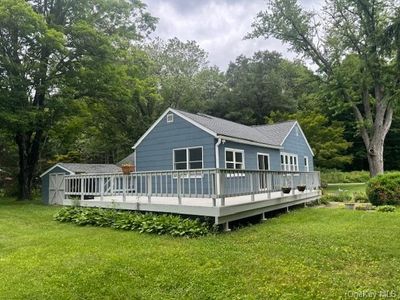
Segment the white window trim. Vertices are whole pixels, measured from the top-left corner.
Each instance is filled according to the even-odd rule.
[[[175,148],[172,150],[173,162],[173,170],[180,171],[189,171],[193,170],[194,171],[204,169],[204,150],[203,146],[192,146],[194,147],[189,147]],[[202,164],[201,169],[189,169],[190,162],[189,161],[189,149],[195,149],[197,148],[201,148],[202,150]],[[178,170],[174,167],[176,167],[175,156],[175,151],[178,150],[186,150],[186,169],[182,169]]]
[[[228,169],[227,166],[226,154],[228,150],[229,151],[235,153],[237,152],[242,153],[242,160],[241,165],[242,163],[242,169],[238,169],[234,168],[231,170],[244,170],[245,168],[245,155],[244,150],[240,149],[230,148],[226,148],[224,149],[225,155],[225,169]],[[234,167],[236,164],[236,158],[234,154],[233,156],[234,161],[233,159]],[[231,161],[230,163],[232,163]]]
[[[225,148],[224,151],[225,152],[224,159],[224,165],[225,169],[228,169],[227,167],[226,154],[227,151],[230,151],[234,153],[233,157],[234,159],[233,163],[235,168],[236,162],[235,152],[239,152],[242,153],[242,169],[235,169],[237,168],[230,169],[229,170],[237,171],[240,170],[245,170],[245,151],[242,149],[229,148]],[[245,173],[235,173],[235,172],[231,174],[226,174],[226,175],[228,178],[233,177],[244,177],[245,175]],[[231,161],[230,163],[232,163]]]
[[[280,157],[281,171],[289,171],[294,172],[299,171],[299,162],[298,155],[293,153],[283,152],[282,152],[279,154],[284,156],[284,162],[282,165],[281,160],[281,158]],[[294,158],[295,156],[296,160],[296,164],[293,163],[294,167],[295,165],[295,170],[290,170],[290,166],[293,164],[290,164],[290,157]],[[288,162],[286,165],[285,161],[286,155],[288,158]],[[282,167],[283,166],[283,169]]]
[[[308,156],[304,156],[304,163],[306,162],[308,163],[304,164],[304,170],[305,172],[309,172],[309,158]]]
[[[257,161],[257,167],[259,167],[259,163],[258,158],[259,155],[267,156],[268,158],[268,169],[267,171],[271,170],[270,159],[270,155],[267,153],[265,153],[257,152],[257,159],[256,157]]]
[[[169,113],[168,115],[167,113],[167,123],[173,123],[174,121],[174,114],[173,113]]]

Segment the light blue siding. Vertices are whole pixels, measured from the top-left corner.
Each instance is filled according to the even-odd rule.
[[[143,140],[136,148],[136,167],[137,171],[168,170],[173,170],[173,149],[199,146],[203,146],[203,168],[215,168],[215,146],[214,137],[208,133],[193,125],[179,116],[174,114],[174,121],[171,123],[167,123],[167,115],[163,118]]]
[[[227,141],[219,146],[220,164],[220,168],[225,168],[225,149],[228,148],[236,149],[240,150],[244,150],[245,170],[257,170],[258,166],[257,153],[269,154],[270,166],[270,170],[276,170],[276,171],[280,170],[280,149],[275,149],[267,148],[256,146],[243,144],[234,142]]]
[[[299,165],[299,171],[305,171],[304,157],[307,156],[309,161],[309,171],[314,171],[314,167],[313,156],[300,130],[297,124],[292,130],[286,139],[283,145],[284,148],[282,152],[290,153],[298,155]],[[298,136],[296,133],[296,126],[297,128]]]
[[[41,186],[42,198],[43,203],[48,204],[49,202],[49,180],[50,174],[59,173],[69,174],[69,172],[67,172],[63,169],[57,166],[51,171],[45,175],[41,178],[42,184]]]

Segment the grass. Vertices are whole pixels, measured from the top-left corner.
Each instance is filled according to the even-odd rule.
[[[335,193],[342,192],[351,193],[360,192],[365,193],[366,185],[365,183],[340,183],[336,184],[328,184],[328,187],[323,190],[327,193]]]
[[[176,238],[113,230],[108,228],[82,227],[53,221],[53,216],[59,208],[41,205],[37,203],[18,203],[9,199],[0,199],[0,299],[210,299],[332,299],[345,298],[348,292],[363,291],[393,291],[399,295],[400,269],[400,212],[386,213],[352,211],[343,209],[313,208],[301,209],[270,219],[266,222],[228,233],[194,239]]]

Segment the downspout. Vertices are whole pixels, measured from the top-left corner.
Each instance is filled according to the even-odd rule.
[[[217,170],[220,166],[219,161],[219,145],[221,144],[222,140],[221,138],[218,138],[218,140],[216,144],[215,145],[215,159],[216,165],[215,163]]]
[[[218,140],[216,144],[215,145],[215,165],[217,170],[216,171],[216,192],[217,198],[219,194],[220,196],[220,176],[219,171],[218,169],[220,168],[219,153],[219,145],[221,144],[222,140],[221,138],[218,138]]]

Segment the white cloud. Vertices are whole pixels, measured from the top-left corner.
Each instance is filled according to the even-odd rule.
[[[265,39],[243,40],[243,38],[251,29],[251,24],[254,18],[259,11],[265,8],[265,2],[262,0],[205,0],[201,1],[191,0],[143,0],[148,6],[150,13],[159,18],[159,21],[155,35],[165,39],[176,37],[183,41],[190,40],[196,40],[200,46],[208,52],[210,63],[218,66],[225,71],[230,61],[234,61],[236,57],[242,54],[250,56],[255,52],[261,50],[277,51],[283,53],[284,57],[292,58],[296,56],[288,52],[287,47],[279,41],[273,39],[263,40]],[[311,1],[304,1],[307,8],[313,8],[318,7],[319,2]]]

